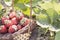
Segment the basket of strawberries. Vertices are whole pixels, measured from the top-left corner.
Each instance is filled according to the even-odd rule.
[[[0,40],[28,40],[30,36],[30,33],[28,33],[29,27],[30,27],[30,31],[32,31],[35,27],[36,25],[34,20],[33,22],[33,20],[26,17],[20,12],[10,11],[8,14],[8,15],[2,17],[1,19],[0,32]],[[31,21],[31,25],[29,26],[29,25]]]
[[[31,6],[30,10],[31,8],[30,13],[30,19],[23,15],[23,13],[21,12],[14,11],[13,5],[14,7],[13,3],[14,5],[14,0],[12,0],[12,4],[11,7],[12,5],[12,10],[10,10],[7,14],[7,15],[4,14],[1,19],[0,22],[0,40],[29,40],[29,37],[32,35],[30,35],[32,31],[36,26],[36,22],[35,21],[31,19],[32,9],[32,0],[30,0],[31,2]]]

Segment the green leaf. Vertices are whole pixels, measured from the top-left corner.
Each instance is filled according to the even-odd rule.
[[[14,3],[15,4],[20,3],[24,3],[22,4],[30,2],[30,0],[15,0]]]
[[[3,7],[0,3],[0,11]]]
[[[60,16],[58,15],[57,19],[53,22],[53,26],[56,28],[60,29]]]
[[[41,10],[41,9],[35,7],[34,9],[33,7],[33,11],[36,13],[34,14],[40,14]]]
[[[0,12],[0,20],[1,18],[6,11],[7,10],[1,9]]]
[[[23,10],[21,11],[26,11],[28,7],[25,5],[27,3],[31,1],[29,0],[15,0],[14,2],[14,6],[15,10],[21,10],[19,11]]]
[[[2,9],[3,7],[0,3],[0,18],[1,20],[1,16],[3,15]]]
[[[25,11],[27,10],[27,5],[26,7],[23,3],[19,3],[13,6],[17,9],[19,9]]]
[[[47,13],[45,9],[43,9],[42,8],[41,13],[46,14]]]
[[[60,40],[60,31],[56,33],[55,40]]]
[[[57,29],[58,28],[59,30],[60,26],[60,21],[58,21],[58,16],[59,18],[58,13],[53,9],[51,8],[46,10],[47,14],[47,15],[50,19],[50,23],[53,27]]]
[[[16,5],[19,1],[20,0],[14,0],[14,5]]]
[[[57,29],[60,29],[60,21],[58,21],[58,18],[57,20],[53,22],[53,26]]]
[[[54,9],[50,8],[46,10],[48,17],[50,18],[51,24],[55,21],[56,21],[57,17],[58,19],[58,14]]]
[[[32,7],[34,7],[38,5],[38,3],[42,1],[43,0],[32,0]],[[26,3],[28,4],[26,5],[30,5],[30,1]]]
[[[42,8],[46,10],[50,8],[53,8],[53,4],[49,2],[50,3],[41,3],[39,4]]]
[[[53,0],[50,2],[55,3],[59,0]]]
[[[39,2],[43,0],[32,0],[32,5],[33,7],[38,5],[38,1]]]
[[[44,24],[49,24],[49,19],[47,15],[45,14],[38,14],[36,18],[39,23]]]
[[[28,9],[25,11],[23,11],[24,15],[30,16],[30,8],[26,8]]]
[[[6,0],[4,1],[9,2],[11,0]]]

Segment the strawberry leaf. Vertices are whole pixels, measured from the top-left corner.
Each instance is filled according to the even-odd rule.
[[[3,7],[0,3],[0,11]]]
[[[30,14],[30,7],[29,9],[28,6],[26,11],[23,11],[24,15],[27,15],[29,18]]]
[[[45,11],[48,13],[46,13],[50,19],[51,20],[51,24],[53,24],[54,20],[55,22],[58,17],[58,14],[54,9],[50,8]]]
[[[15,8],[19,8],[17,9],[22,10],[24,11],[27,10],[27,5],[26,7],[23,3],[19,3],[15,5]]]
[[[45,14],[39,14],[39,16],[38,14],[36,18],[39,23],[44,24],[49,24],[49,19],[47,15]]]
[[[56,33],[55,40],[60,40],[60,31]]]

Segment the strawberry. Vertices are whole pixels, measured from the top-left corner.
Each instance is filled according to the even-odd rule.
[[[10,19],[9,18],[7,15],[6,17],[2,17],[1,21],[2,19],[2,24],[4,24],[4,20]]]
[[[24,16],[19,16],[21,17],[16,17],[19,22]]]
[[[17,26],[18,30],[22,29],[22,26],[18,24]]]
[[[18,21],[22,19],[23,17],[24,19],[24,15],[22,13],[18,12],[16,15],[16,17]]]
[[[9,27],[13,25],[12,21],[10,20],[4,20],[4,23],[6,27]]]
[[[16,13],[14,12],[10,12],[9,17],[10,18],[16,17]]]
[[[13,25],[9,27],[8,31],[9,33],[13,33],[17,31],[18,29],[16,25]]]
[[[15,16],[14,18],[11,19],[13,20],[11,20],[13,24],[13,25],[17,24],[17,20]]]
[[[24,18],[20,20],[20,24],[23,25],[25,22],[27,18]]]
[[[30,22],[30,20],[28,18],[23,25],[24,26],[28,25]]]
[[[23,18],[20,22],[20,24],[23,26],[27,26],[25,25],[29,24],[30,20],[26,18]]]
[[[7,29],[5,25],[1,25],[0,28],[0,33],[6,33],[7,31]]]

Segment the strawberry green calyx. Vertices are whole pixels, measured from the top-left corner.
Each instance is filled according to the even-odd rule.
[[[18,29],[16,25],[12,25],[12,27],[16,32]]]
[[[27,18],[23,18],[20,22],[20,23],[22,26],[25,22]]]

